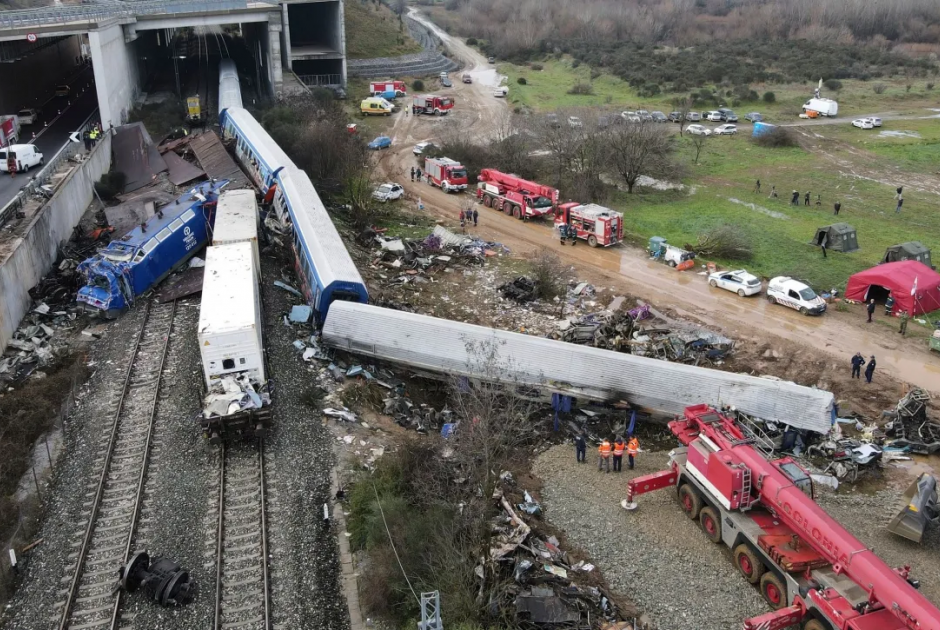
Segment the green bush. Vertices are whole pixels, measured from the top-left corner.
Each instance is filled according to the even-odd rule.
[[[837,92],[841,90],[843,86],[842,82],[836,79],[829,79],[824,82],[824,87],[828,90]]]
[[[95,190],[100,198],[105,201],[113,200],[117,195],[122,193],[126,184],[126,174],[120,171],[111,171],[103,175],[99,181],[94,184]]]
[[[933,90],[933,89],[935,85],[936,84],[928,82],[925,87],[927,91]]]
[[[790,148],[799,146],[798,142],[794,134],[789,128],[777,126],[769,132],[756,136],[752,136],[752,141],[759,146],[766,148]]]
[[[768,91],[764,93],[762,98],[765,103],[775,103],[776,99],[774,92]]]
[[[884,93],[885,92],[887,88],[886,84],[882,83],[877,83],[872,86],[873,91],[877,94],[879,95]]]
[[[534,71],[542,71],[543,69],[543,64],[539,63],[532,63],[530,67]]]
[[[473,37],[469,37],[466,41],[467,45],[473,46],[477,45],[478,41],[477,39]]]
[[[524,77],[520,77],[517,79],[517,83],[520,85],[526,85],[527,83],[527,79]]]
[[[568,90],[568,94],[575,95],[592,95],[594,92],[593,86],[591,84],[578,82]]]
[[[415,79],[412,83],[412,88],[416,91],[422,91],[425,89],[425,85],[422,79]]]

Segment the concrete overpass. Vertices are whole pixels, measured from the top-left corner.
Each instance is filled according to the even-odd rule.
[[[295,68],[298,74],[313,75],[314,84],[345,86],[346,78],[343,0],[146,0],[137,2],[78,5],[0,12],[0,62],[4,55],[19,58],[44,45],[44,40],[74,36],[87,38],[87,50],[92,62],[102,124],[106,127],[123,123],[139,94],[144,72],[141,67],[141,34],[150,31],[171,31],[187,27],[239,24],[257,45],[253,53],[262,69],[271,96],[277,96],[281,90],[284,68]],[[295,33],[290,32],[291,20],[295,25]]]

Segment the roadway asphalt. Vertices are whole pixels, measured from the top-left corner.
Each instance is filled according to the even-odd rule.
[[[34,125],[22,126],[20,134],[20,143],[34,143],[47,161],[51,159],[69,140],[69,135],[79,127],[97,107],[97,96],[90,68],[72,81],[73,96],[69,99],[64,97],[51,99],[40,107],[40,122]],[[0,174],[0,209],[7,204],[38,170],[33,169],[28,173],[22,173],[12,177],[5,173]],[[80,94],[81,90],[90,81],[90,87]],[[30,139],[34,132],[38,135],[35,140]],[[48,127],[44,127],[42,121],[49,121]],[[57,114],[61,107],[63,113]]]

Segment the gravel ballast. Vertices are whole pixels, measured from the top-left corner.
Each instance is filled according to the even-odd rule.
[[[542,497],[546,518],[565,531],[569,541],[588,552],[613,589],[634,601],[650,618],[654,627],[666,630],[723,630],[740,627],[744,619],[769,610],[758,593],[737,572],[726,549],[707,540],[696,522],[689,520],[681,510],[673,492],[666,489],[639,497],[639,509],[629,514],[619,505],[626,492],[626,483],[630,478],[666,469],[668,453],[640,453],[635,470],[624,469],[622,473],[601,473],[597,471],[596,452],[589,452],[587,464],[576,464],[574,445],[560,445],[543,452],[534,462],[533,473],[543,480]]]

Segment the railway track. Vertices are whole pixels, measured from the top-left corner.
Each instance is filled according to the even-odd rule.
[[[272,616],[267,529],[267,497],[263,440],[259,440],[257,447],[241,448],[222,445],[220,449],[218,512],[216,539],[216,581],[214,630],[272,630]]]
[[[66,599],[57,603],[58,630],[118,629],[121,597],[113,592],[117,569],[127,561],[139,521],[145,481],[150,459],[157,405],[176,308],[176,302],[165,304],[149,304],[119,391],[110,403],[114,406],[113,421],[102,437],[96,461],[98,480],[89,492],[84,515],[88,518],[85,527],[74,543],[79,549],[69,557],[74,561],[70,573],[62,581],[68,585],[62,593]]]

